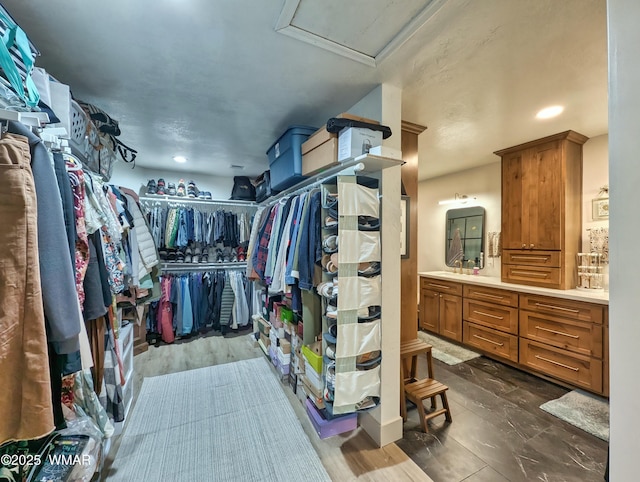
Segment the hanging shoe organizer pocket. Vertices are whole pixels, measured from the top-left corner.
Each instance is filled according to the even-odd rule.
[[[349,407],[357,404],[367,397],[380,397],[380,365],[370,370],[361,370],[344,372],[340,373],[338,365],[336,367],[334,403],[334,413],[339,413],[339,407]]]
[[[337,330],[337,339],[341,341],[336,346],[336,357],[350,357],[379,350],[381,347],[381,329],[380,320],[376,320],[371,322],[340,325]]]
[[[341,233],[341,247],[338,259],[339,263],[350,263],[377,262],[381,260],[380,237],[379,232],[366,232],[360,231],[346,230]]]
[[[370,306],[377,306],[381,304],[381,278],[380,275],[371,277],[340,277],[340,295],[338,299],[338,310],[346,311],[349,310],[357,310],[363,308],[367,308]]]
[[[355,183],[339,183],[338,188],[339,209],[338,210],[339,215],[350,216],[367,216],[375,218],[379,218],[379,193],[378,189],[368,188]]]

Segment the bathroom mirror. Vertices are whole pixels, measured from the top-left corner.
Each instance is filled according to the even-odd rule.
[[[483,207],[468,207],[470,208],[452,209],[447,211],[446,216],[446,230],[445,261],[447,266],[451,267],[455,267],[457,261],[462,261],[465,268],[468,268],[468,261],[473,261],[475,266],[480,266],[480,261],[481,253],[484,253],[484,221],[485,211]]]

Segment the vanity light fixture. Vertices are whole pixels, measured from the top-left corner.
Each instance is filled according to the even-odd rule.
[[[457,203],[462,204],[466,204],[469,200],[473,200],[477,199],[474,197],[470,197],[465,194],[460,195],[459,193],[455,193],[455,195],[453,199],[448,199],[439,201],[438,204],[441,205],[453,204]]]
[[[178,163],[183,163],[187,162],[187,158],[183,156],[178,156],[180,155],[173,157],[173,160]]]
[[[541,109],[536,115],[536,119],[547,119],[555,117],[559,115],[564,111],[564,107],[559,105],[551,106]]]

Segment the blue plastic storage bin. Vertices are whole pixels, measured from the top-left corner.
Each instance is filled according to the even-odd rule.
[[[302,161],[301,144],[318,129],[310,126],[290,126],[285,132],[266,152],[269,161],[271,181],[272,190],[281,191],[286,189],[305,179],[302,175]]]

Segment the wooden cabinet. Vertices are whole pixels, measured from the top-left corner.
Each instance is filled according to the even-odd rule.
[[[561,289],[575,288],[576,280],[575,266],[576,254],[580,250],[581,230],[582,174],[582,145],[589,138],[572,131],[562,133],[496,152],[502,159],[502,245],[503,249],[502,280],[506,282],[525,284]]]
[[[464,285],[463,290],[463,339],[464,343],[495,356],[517,362],[518,358],[518,293],[499,289],[469,285]]]
[[[424,329],[457,341],[462,341],[462,284],[428,278],[421,278],[420,328]]]
[[[599,393],[603,393],[603,366],[604,350],[603,309],[601,305],[543,296],[523,294],[520,297],[520,364],[537,371],[577,386]]]

